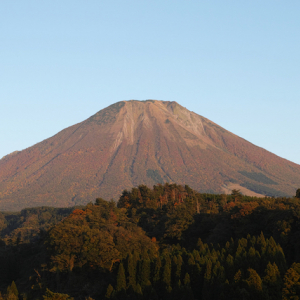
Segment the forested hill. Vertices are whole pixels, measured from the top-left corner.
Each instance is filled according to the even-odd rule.
[[[300,189],[293,198],[258,198],[241,195],[238,190],[233,190],[231,195],[200,194],[188,187],[174,184],[155,185],[152,190],[144,185],[128,190],[124,190],[117,204],[99,198],[83,207],[77,207],[72,210],[45,208],[25,210],[17,214],[2,214],[2,223],[0,255],[0,281],[3,298],[8,299],[103,299],[269,299],[297,299],[300,295]]]

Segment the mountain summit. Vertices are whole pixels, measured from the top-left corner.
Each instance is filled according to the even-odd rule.
[[[97,197],[108,199],[113,198],[117,200],[122,190],[131,188],[140,184],[152,185],[165,182],[185,184],[201,192],[229,193],[233,189],[240,189],[244,194],[276,196],[293,195],[300,182],[300,166],[260,148],[226,130],[209,120],[188,110],[175,102],[151,100],[143,101],[130,100],[118,102],[100,111],[86,120],[63,130],[54,136],[20,152],[15,152],[0,159],[0,210],[17,210],[25,207],[46,205],[57,206],[69,206],[91,202]]]

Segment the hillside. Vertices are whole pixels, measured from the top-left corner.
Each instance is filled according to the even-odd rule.
[[[233,134],[207,119],[188,110],[175,102],[149,100],[145,101],[120,101],[100,111],[86,120],[63,130],[54,136],[22,151],[12,153],[0,160],[0,210],[17,210],[27,207],[47,205],[61,207],[88,203],[98,197],[118,199],[122,190],[141,184],[152,185],[165,182],[187,184],[194,189],[201,192],[229,193],[233,188],[241,188],[244,194],[276,196],[293,195],[300,182],[300,166],[277,156]]]
[[[163,185],[156,185],[151,189],[143,185],[123,192],[118,203],[97,198],[95,202],[82,207],[58,209],[49,207],[25,209],[18,213],[0,213],[1,220],[0,245],[0,282],[1,300],[31,299],[76,299],[103,299],[122,300],[135,299],[156,300],[248,299],[275,300],[296,299],[300,294],[300,198],[260,198],[244,196],[234,190],[231,195],[201,194],[187,186],[167,183]]]

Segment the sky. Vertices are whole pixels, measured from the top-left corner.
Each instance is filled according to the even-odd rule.
[[[300,132],[299,128],[300,96],[300,1],[257,0],[247,1],[216,0],[210,1],[145,0],[79,1],[73,0],[17,1],[0,1],[0,158],[9,153],[29,147],[55,134],[65,128],[86,119],[100,110],[117,101],[135,99],[140,100],[153,99],[177,102],[188,109],[211,120],[219,125],[258,146],[300,165]]]

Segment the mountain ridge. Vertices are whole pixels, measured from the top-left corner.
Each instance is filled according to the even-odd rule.
[[[40,205],[71,206],[86,203],[100,197],[107,199],[113,198],[117,200],[122,190],[141,184],[151,185],[165,182],[187,184],[201,192],[228,192],[232,186],[240,187],[251,196],[267,195],[272,196],[293,195],[300,182],[300,166],[263,149],[228,131],[206,118],[188,110],[176,102],[153,100],[130,100],[115,103],[101,110],[84,121],[63,129],[55,135],[26,149],[4,157],[0,161],[0,210]]]

